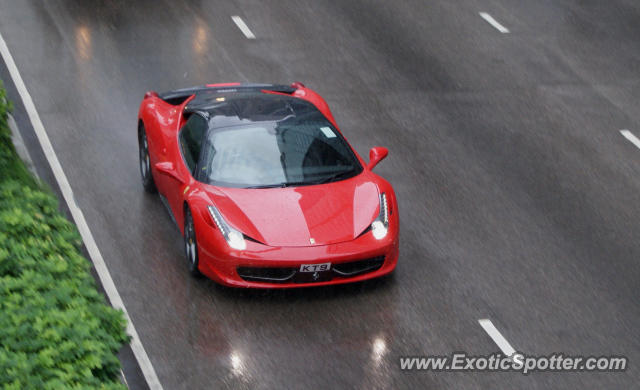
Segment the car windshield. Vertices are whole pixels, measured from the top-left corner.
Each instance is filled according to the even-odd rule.
[[[280,187],[317,184],[346,179],[359,174],[362,170],[360,163],[340,133],[326,120],[322,114],[317,112],[304,114],[302,118],[293,115],[279,121],[260,121],[228,127],[211,129],[207,136],[199,169],[202,181],[219,186],[255,188]]]

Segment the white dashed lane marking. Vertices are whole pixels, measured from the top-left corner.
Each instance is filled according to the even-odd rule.
[[[505,356],[511,357],[516,351],[506,339],[498,330],[494,325],[489,319],[479,319],[478,322],[497,345]]]
[[[253,39],[257,38],[255,36],[240,16],[231,16],[232,19],[248,40],[249,39]]]
[[[485,12],[479,12],[479,15],[486,21],[490,24],[500,32],[504,34],[511,32],[505,27],[497,21],[489,14]]]
[[[621,132],[620,133],[628,140],[632,143],[638,148],[640,149],[640,139],[638,138],[632,133],[628,130],[624,129],[619,131]]]

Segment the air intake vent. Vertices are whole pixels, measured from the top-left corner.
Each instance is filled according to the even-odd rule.
[[[345,277],[349,277],[365,273],[374,271],[378,269],[383,265],[385,257],[383,256],[376,257],[367,259],[353,262],[343,263],[333,265],[333,272],[341,276]]]
[[[382,267],[386,257],[382,256],[377,257],[332,265],[331,270],[314,273],[298,272],[298,268],[294,267],[237,267],[238,276],[247,281],[269,283],[311,283],[316,282],[329,281],[336,277],[351,277],[375,271]]]

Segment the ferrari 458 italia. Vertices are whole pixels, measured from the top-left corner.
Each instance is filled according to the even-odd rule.
[[[398,206],[392,186],[371,169],[388,154],[386,147],[375,147],[370,150],[369,163],[365,162],[348,143],[338,128],[326,102],[316,93],[299,82],[287,85],[226,83],[201,86],[162,93],[147,92],[139,109],[138,131],[140,168],[144,190],[157,192],[183,235],[188,269],[194,275],[203,274],[223,285],[241,287],[282,288],[348,283],[379,277],[393,272],[398,259]]]

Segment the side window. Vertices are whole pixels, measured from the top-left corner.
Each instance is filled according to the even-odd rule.
[[[196,167],[202,147],[203,138],[207,129],[207,121],[201,116],[193,113],[181,131],[179,137],[180,145],[183,157],[192,174],[195,172]]]

